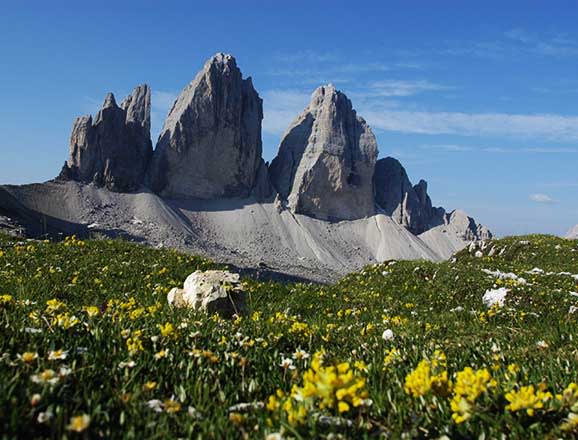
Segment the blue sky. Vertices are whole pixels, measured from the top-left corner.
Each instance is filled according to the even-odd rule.
[[[378,138],[380,157],[395,156],[404,164],[412,180],[427,179],[433,203],[451,209],[460,207],[500,235],[539,232],[562,234],[578,221],[578,1],[517,1],[418,1],[342,2],[338,1],[244,2],[80,2],[12,2],[3,6],[0,18],[0,146],[0,183],[21,183],[48,180],[57,174],[68,153],[68,140],[74,117],[98,111],[106,92],[113,91],[120,100],[142,81],[153,87],[153,137],[159,130],[172,101],[212,54],[221,51],[233,54],[245,76],[251,76],[264,102],[263,142],[265,160],[274,158],[281,135],[294,117],[305,107],[314,88],[330,81],[349,96],[359,114],[369,122]]]

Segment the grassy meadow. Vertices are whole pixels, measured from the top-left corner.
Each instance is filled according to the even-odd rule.
[[[229,320],[168,306],[165,296],[170,288],[179,287],[190,272],[225,266],[174,251],[153,249],[121,241],[67,239],[61,242],[26,241],[0,234],[0,438],[297,438],[574,438],[578,431],[578,242],[540,235],[493,240],[483,249],[466,249],[448,262],[400,261],[371,266],[330,286],[245,280],[250,315]]]

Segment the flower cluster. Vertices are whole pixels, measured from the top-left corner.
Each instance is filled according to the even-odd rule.
[[[367,367],[360,369],[352,368],[348,362],[327,365],[323,363],[324,352],[320,351],[313,355],[310,368],[303,374],[302,385],[293,385],[288,397],[280,390],[274,395],[269,397],[268,408],[272,410],[282,409],[290,424],[302,424],[310,413],[320,413],[327,411],[333,414],[344,414],[368,404],[367,398],[366,379],[360,372]]]

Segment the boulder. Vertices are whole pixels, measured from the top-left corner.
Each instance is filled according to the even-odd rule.
[[[203,68],[189,85],[184,88],[171,109],[161,131],[149,172],[148,180],[153,190],[163,196],[171,198],[196,198],[205,199],[246,197],[250,195],[257,181],[263,183],[261,125],[263,116],[262,101],[253,86],[251,78],[243,79],[234,57],[219,52],[206,62]]]
[[[244,315],[248,313],[248,309],[245,300],[245,294],[238,274],[217,270],[212,270],[208,271],[196,271],[187,277],[184,283],[183,289],[178,288],[174,288],[168,293],[167,298],[168,302],[176,307],[187,307],[196,310],[203,310],[210,314],[217,313],[225,318],[230,318],[234,315]]]
[[[309,105],[295,120],[290,126],[282,139],[277,157],[271,162],[270,171],[271,180],[281,199],[293,212],[325,220],[352,220],[370,216],[375,213],[372,182],[374,169],[378,151],[375,137],[367,123],[356,114],[349,99],[332,85],[320,86],[313,94]]]
[[[73,180],[105,187],[112,191],[121,192],[136,191],[144,181],[145,172],[152,153],[152,144],[150,138],[150,103],[151,97],[150,88],[146,85],[140,85],[118,106],[112,93],[107,94],[102,108],[93,120],[92,116],[83,116],[75,120],[70,140],[70,155],[59,176],[63,180]]]

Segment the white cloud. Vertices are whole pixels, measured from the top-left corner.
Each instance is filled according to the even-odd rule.
[[[465,146],[452,144],[441,144],[439,145],[435,144],[433,145],[429,144],[424,145],[420,145],[419,148],[421,149],[438,151],[447,152],[465,152],[472,151],[472,147]]]
[[[546,154],[578,154],[578,149],[574,148],[560,148],[554,147],[550,148],[546,147],[519,147],[513,148],[491,147],[468,146],[452,144],[425,144],[419,146],[419,148],[432,151],[451,152],[480,152],[502,154],[516,154],[523,153]]]
[[[370,84],[370,88],[375,96],[388,96],[399,97],[410,96],[425,92],[432,91],[448,90],[450,87],[445,86],[431,82],[427,80],[408,81],[404,80],[383,80],[381,81],[377,81]]]
[[[483,113],[439,112],[413,111],[364,111],[360,109],[361,113],[372,127],[376,129],[409,133],[432,134],[452,134],[468,136],[508,136],[522,138],[538,138],[561,141],[578,141],[578,117],[549,114],[528,115],[518,114]]]
[[[556,203],[557,201],[553,199],[549,196],[545,194],[537,193],[535,194],[531,194],[529,197],[530,200],[539,203],[543,203],[547,204]]]
[[[311,93],[306,93],[299,90],[273,90],[265,91],[262,95],[264,108],[263,131],[270,134],[278,135],[285,132],[289,125],[305,108],[308,104],[311,97]]]

